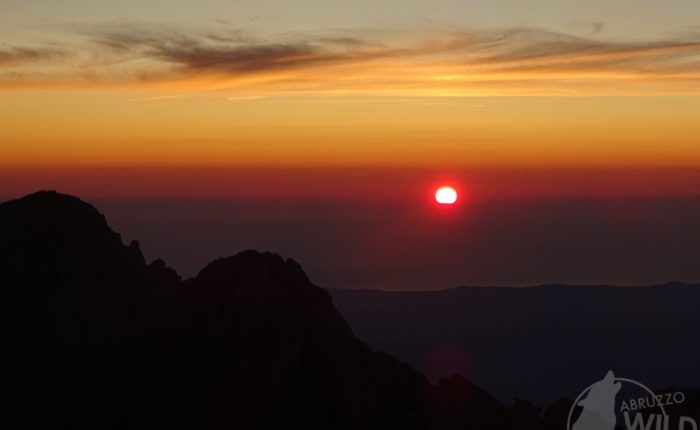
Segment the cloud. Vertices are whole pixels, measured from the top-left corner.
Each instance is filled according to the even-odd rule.
[[[376,55],[378,51],[370,49],[370,45],[359,39],[343,36],[317,37],[299,36],[295,37],[281,36],[279,40],[269,41],[255,38],[240,30],[220,24],[216,29],[207,31],[194,31],[186,33],[171,26],[146,26],[134,24],[121,24],[112,26],[88,29],[86,34],[92,44],[110,49],[122,55],[128,53],[135,57],[159,61],[174,66],[181,72],[192,71],[196,72],[209,71],[225,72],[234,75],[252,74],[269,71],[305,68],[321,64],[342,63],[364,60]]]
[[[573,72],[608,71],[613,70],[629,73],[647,73],[670,74],[691,71],[700,72],[697,62],[700,57],[700,33],[689,34],[684,38],[670,40],[639,42],[620,42],[602,41],[539,30],[526,29],[508,30],[477,49],[485,54],[480,58],[471,60],[471,64],[492,65],[492,71],[527,72],[537,71],[546,72]]]
[[[58,63],[65,63],[64,77],[76,69],[93,80],[105,83],[130,81],[145,83],[202,79],[210,74],[218,85],[256,85],[258,90],[299,91],[442,89],[471,87],[482,89],[490,85],[501,92],[510,81],[515,89],[527,86],[546,88],[552,86],[551,77],[588,88],[597,81],[618,77],[641,76],[635,83],[644,87],[643,75],[649,82],[663,82],[667,86],[676,83],[686,88],[696,86],[700,75],[700,31],[691,29],[664,40],[634,41],[602,40],[598,37],[582,37],[542,29],[518,28],[494,30],[433,29],[428,31],[392,32],[345,31],[286,34],[263,38],[220,21],[206,29],[188,29],[172,25],[125,23],[75,28],[84,39],[80,50],[88,60],[65,56],[53,48],[0,48],[0,66],[42,69],[37,63],[50,58]],[[576,88],[557,88],[556,93],[571,92]],[[594,24],[594,34],[602,30],[602,25]]]
[[[687,71],[687,65],[700,56],[700,32],[690,32],[671,40],[636,42],[604,41],[538,29],[520,28],[495,31],[454,31],[418,33],[413,35],[395,34],[393,38],[404,41],[398,44],[395,40],[369,41],[363,38],[344,35],[314,35],[280,36],[280,40],[273,42],[255,39],[236,29],[185,34],[173,28],[162,28],[156,31],[128,25],[100,31],[93,36],[96,43],[121,50],[126,50],[187,69],[200,71],[207,70],[225,71],[234,74],[253,74],[270,70],[309,68],[330,64],[355,64],[383,58],[412,59],[419,63],[433,59],[449,66],[477,66],[490,65],[495,71],[503,67],[513,72],[519,66],[526,71],[537,69],[556,71],[573,71],[580,65],[585,71],[594,66],[631,71],[655,71],[671,74],[678,65],[678,71]]]
[[[33,48],[10,46],[0,45],[0,67],[5,66],[12,66],[31,62],[35,62],[59,59],[64,56],[63,52],[55,49],[47,48]]]

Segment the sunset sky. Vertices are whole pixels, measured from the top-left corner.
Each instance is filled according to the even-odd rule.
[[[358,2],[298,1],[136,1],[112,2],[77,0],[57,2],[4,0],[0,17],[0,111],[3,151],[2,164],[52,166],[215,165],[360,165],[373,164],[481,166],[657,166],[698,165],[700,154],[697,144],[700,83],[700,29],[696,22],[700,7],[694,0],[663,2],[652,0],[584,1],[537,0],[525,3],[508,0],[448,1]]]
[[[93,200],[128,238],[148,236],[161,221],[165,229],[141,240],[148,257],[164,256],[186,274],[193,274],[208,258],[244,247],[272,247],[300,260],[330,286],[415,287],[405,284],[418,261],[426,264],[424,287],[434,278],[441,287],[457,283],[617,282],[634,283],[700,279],[687,253],[700,237],[691,217],[700,207],[700,86],[700,4],[695,0],[569,0],[297,1],[207,0],[189,1],[3,0],[0,6],[0,195],[4,200],[47,187]],[[431,213],[430,193],[443,183],[456,185],[464,197],[453,215]],[[347,239],[340,230],[378,238],[377,230],[387,235],[380,244]],[[534,237],[544,241],[529,263],[522,260]],[[224,228],[228,234],[200,230],[200,223]],[[339,258],[317,257],[333,247]],[[438,248],[450,256],[428,261]],[[681,229],[651,234],[659,225]],[[397,230],[396,216],[405,220],[405,230]],[[181,242],[162,239],[178,232]],[[540,233],[561,231],[544,239]]]

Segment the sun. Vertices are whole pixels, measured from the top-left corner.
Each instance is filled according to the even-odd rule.
[[[452,205],[457,201],[458,195],[455,189],[449,186],[445,186],[438,189],[435,193],[435,199],[437,203],[445,205]]]

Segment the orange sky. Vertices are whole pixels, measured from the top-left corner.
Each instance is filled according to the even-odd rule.
[[[480,166],[578,166],[689,167],[700,166],[700,124],[696,119],[700,113],[700,97],[376,97],[354,96],[276,97],[232,100],[196,95],[168,98],[145,98],[113,91],[96,93],[84,92],[13,92],[0,94],[0,138],[3,154],[0,165],[98,166],[133,165],[168,166],[236,166],[401,165],[469,167]]]
[[[277,188],[284,191],[289,169],[388,168],[419,171],[474,173],[488,190],[510,189],[513,183],[558,193],[600,192],[598,173],[618,171],[619,184],[608,181],[607,186],[617,192],[695,192],[687,173],[700,169],[700,62],[700,35],[695,28],[671,33],[601,35],[604,25],[585,26],[583,32],[518,26],[479,29],[443,24],[378,28],[319,29],[276,33],[215,20],[207,24],[124,21],[47,25],[41,38],[20,32],[8,33],[8,42],[0,47],[0,159],[5,193],[14,194],[40,184],[42,175],[53,175],[56,187],[78,174],[92,174],[75,192],[85,191],[104,172],[137,171],[144,188],[162,194],[161,177],[148,176],[149,169],[177,181],[180,171],[199,172],[201,195],[212,194],[205,169],[227,172],[243,168],[266,169],[283,183]],[[580,172],[581,178],[549,184],[526,172]],[[119,185],[101,182],[105,190],[120,191]],[[37,180],[27,182],[31,171]]]

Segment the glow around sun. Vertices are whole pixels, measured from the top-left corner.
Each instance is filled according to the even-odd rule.
[[[446,186],[438,189],[435,193],[435,199],[437,203],[447,205],[452,205],[457,201],[458,195],[455,189],[451,187]]]

